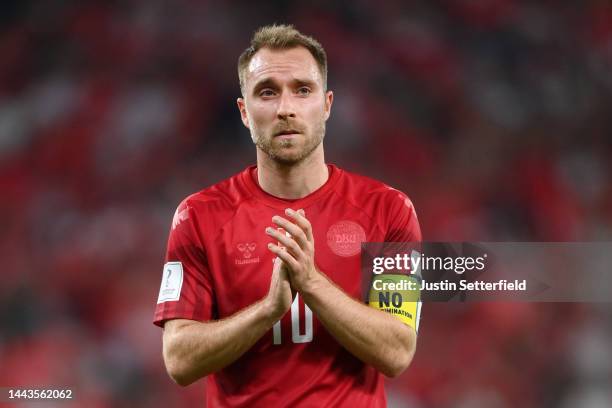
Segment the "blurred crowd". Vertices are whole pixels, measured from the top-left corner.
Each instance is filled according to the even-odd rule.
[[[235,101],[240,94],[235,63],[256,27],[274,22],[295,24],[299,30],[315,36],[327,50],[330,66],[329,86],[336,94],[325,140],[327,161],[386,182],[406,192],[415,203],[425,241],[569,241],[612,240],[612,54],[612,3],[604,0],[564,1],[473,0],[312,2],[238,2],[136,0],[110,1],[4,1],[0,7],[0,332],[0,386],[69,386],[75,389],[75,406],[101,407],[174,406],[204,403],[204,382],[181,389],[166,376],[161,356],[161,331],[152,324],[168,230],[175,207],[187,195],[238,172],[255,161],[255,152],[247,130],[241,124]],[[609,304],[482,303],[424,305],[416,359],[405,374],[387,384],[389,406],[414,408],[479,407],[612,407],[612,309]]]

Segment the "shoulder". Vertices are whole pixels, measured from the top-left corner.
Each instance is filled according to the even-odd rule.
[[[244,174],[249,168],[228,178],[187,196],[179,204],[175,212],[173,223],[173,227],[188,218],[192,217],[213,216],[217,218],[225,213],[232,214],[241,203],[251,198],[251,194],[242,181]]]
[[[345,197],[350,201],[361,206],[365,203],[369,203],[386,207],[391,206],[406,206],[413,209],[413,205],[411,200],[406,193],[378,180],[365,176],[344,170],[339,170],[343,173],[342,182],[337,185],[338,193]]]

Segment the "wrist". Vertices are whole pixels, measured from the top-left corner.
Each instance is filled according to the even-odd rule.
[[[276,308],[273,301],[272,303],[267,295],[260,301],[258,311],[260,318],[264,321],[267,326],[272,326],[277,321],[282,318],[283,314],[277,307]]]
[[[320,290],[325,284],[329,283],[324,275],[315,268],[308,278],[302,284],[299,291],[304,299],[309,298],[317,294]]]

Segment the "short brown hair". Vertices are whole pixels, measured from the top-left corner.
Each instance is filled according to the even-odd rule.
[[[291,25],[278,25],[274,24],[261,27],[254,33],[249,47],[243,51],[238,60],[238,73],[241,90],[244,95],[245,77],[245,72],[246,68],[257,51],[265,47],[273,49],[288,49],[300,46],[305,47],[312,55],[316,61],[320,70],[322,77],[324,90],[327,90],[327,59],[325,51],[319,42],[312,37],[303,34],[296,29]]]

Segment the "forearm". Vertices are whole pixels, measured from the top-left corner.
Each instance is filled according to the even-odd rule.
[[[315,267],[314,256],[314,240],[311,223],[306,218],[303,210],[286,209],[285,214],[291,218],[293,222],[279,216],[272,217],[272,221],[279,227],[284,229],[290,236],[270,227],[265,232],[278,241],[279,245],[269,244],[268,248],[287,265],[292,288],[300,292],[304,301],[338,342],[359,359],[373,366],[386,375],[392,377],[399,375],[411,362],[416,346],[416,334],[414,330],[387,313],[371,308],[351,298],[335,285]]]
[[[243,354],[273,326],[275,320],[269,312],[264,301],[260,301],[227,318],[221,320],[208,322],[197,322],[189,320],[172,320],[166,323],[163,341],[163,353],[165,364],[170,375],[179,385],[187,385],[209,374],[217,371],[232,363]],[[174,325],[171,331],[167,325]]]
[[[404,324],[394,317],[386,313],[372,308],[351,298],[320,272],[301,293],[305,302],[335,339],[350,352],[365,363],[372,365],[388,377],[394,377],[398,375],[410,364],[416,348],[416,334],[414,330]]]

